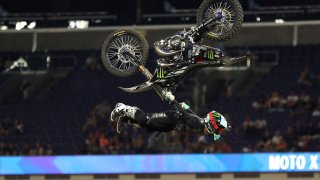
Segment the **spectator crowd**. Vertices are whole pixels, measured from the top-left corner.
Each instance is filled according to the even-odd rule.
[[[15,139],[23,138],[25,130],[24,123],[18,118],[10,118],[6,117],[3,121],[0,121],[0,156],[7,156],[28,155],[32,156],[37,155],[53,155],[54,153],[54,149],[52,144],[48,144],[44,145],[39,142],[33,143],[24,142],[22,143],[17,143],[13,141],[10,140]]]
[[[155,132],[151,133],[143,129],[132,126],[125,128],[121,134],[117,134],[115,125],[110,122],[110,116],[113,106],[108,100],[103,100],[93,107],[85,121],[82,127],[83,145],[77,148],[79,154],[144,154],[179,153],[224,153],[239,152],[236,146],[236,141],[241,139],[242,142],[246,142],[241,148],[241,152],[273,152],[296,151],[320,151],[320,98],[319,93],[312,93],[311,89],[319,89],[320,76],[313,72],[308,67],[301,71],[296,83],[300,90],[295,89],[284,93],[277,90],[269,92],[269,93],[252,101],[252,107],[245,107],[254,110],[256,115],[249,114],[238,119],[242,120],[239,126],[233,126],[232,132],[224,133],[218,142],[213,142],[212,137],[202,135],[191,132],[180,132],[174,131],[166,133]],[[8,137],[20,138],[24,136],[25,131],[29,131],[20,118],[5,118],[0,120],[0,155],[48,155],[59,154],[59,150],[55,149],[52,144],[40,142],[26,143],[19,144],[14,142],[6,141]],[[290,122],[285,130],[272,127],[272,116],[278,113],[288,114]],[[93,54],[87,58],[83,67],[84,71],[101,71],[101,66]],[[4,64],[0,64],[3,70]],[[225,116],[230,119],[228,115]]]

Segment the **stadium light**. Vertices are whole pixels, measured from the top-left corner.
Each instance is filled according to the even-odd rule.
[[[1,25],[3,26],[0,26],[0,29],[3,30],[7,30],[8,28],[9,27],[5,25]]]
[[[84,29],[89,27],[89,21],[83,20],[73,20],[69,21],[69,24],[68,29]]]
[[[96,23],[101,23],[103,21],[101,19],[97,19],[93,21]]]
[[[259,22],[261,21],[261,18],[260,17],[256,17],[256,21]]]
[[[33,21],[26,27],[29,29],[34,29],[36,27],[36,23],[37,22]]]
[[[280,24],[284,23],[285,21],[282,19],[277,19],[276,18],[275,23]]]
[[[15,28],[16,30],[20,30],[24,28],[27,24],[27,22],[25,21],[19,21],[17,22],[16,23]]]

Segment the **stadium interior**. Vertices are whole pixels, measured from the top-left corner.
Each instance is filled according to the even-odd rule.
[[[116,103],[121,102],[138,107],[147,112],[158,112],[172,108],[167,103],[162,101],[154,91],[136,94],[129,94],[118,89],[119,86],[128,87],[141,83],[144,79],[139,75],[122,78],[116,77],[106,71],[101,61],[100,50],[102,43],[109,33],[120,28],[134,28],[145,35],[150,45],[150,52],[146,67],[153,72],[156,67],[157,55],[151,45],[156,41],[185,28],[189,28],[196,23],[196,11],[202,1],[154,0],[82,1],[68,0],[60,1],[48,0],[22,1],[18,4],[9,0],[0,0],[0,157],[31,156],[126,155],[181,154],[227,154],[303,152],[316,153],[320,151],[320,21],[320,0],[281,0],[277,1],[261,0],[240,0],[245,12],[244,25],[237,36],[226,42],[215,42],[204,40],[206,44],[222,49],[226,54],[233,56],[247,55],[251,57],[245,62],[224,68],[207,68],[191,72],[180,82],[176,92],[177,99],[187,102],[198,115],[203,116],[213,109],[225,115],[232,125],[232,130],[224,132],[220,141],[214,143],[210,137],[189,132],[150,133],[143,129],[133,127],[127,128],[121,134],[117,134],[115,127],[110,121],[110,114]],[[314,172],[276,174],[250,173],[246,172],[233,174],[221,173],[209,174],[146,174],[130,175],[126,174],[96,175],[80,175],[73,177],[66,175],[51,175],[35,177],[31,174],[22,176],[2,175],[0,170],[0,179],[156,179],[171,179],[175,178],[196,179],[320,179],[319,170]]]

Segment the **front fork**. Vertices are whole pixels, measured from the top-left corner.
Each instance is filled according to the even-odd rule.
[[[200,39],[201,39],[201,35],[208,30],[207,26],[210,24],[212,25],[217,24],[219,23],[212,23],[214,22],[221,19],[223,17],[216,17],[211,19],[210,19],[204,22],[196,27],[191,29],[191,30],[186,33],[190,35],[194,38],[195,42],[196,41]]]

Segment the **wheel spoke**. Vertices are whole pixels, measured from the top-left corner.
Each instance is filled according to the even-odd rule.
[[[116,65],[120,60],[119,59],[115,59],[110,61],[113,66],[115,67]]]
[[[112,42],[110,46],[110,48],[112,48],[116,49],[121,48],[115,43],[117,42]]]
[[[125,35],[127,36],[124,36],[124,43],[126,44],[130,44],[128,43],[129,39],[129,36]]]
[[[121,43],[119,39],[120,38],[116,38],[115,41],[116,46],[117,44],[117,49],[120,49],[121,47]]]
[[[108,55],[109,59],[111,59],[119,54],[117,53],[110,53],[109,51]]]
[[[124,36],[120,36],[120,41],[122,46],[125,45],[124,38]]]
[[[131,61],[129,61],[128,64],[128,69],[131,69],[132,68],[131,63]]]

